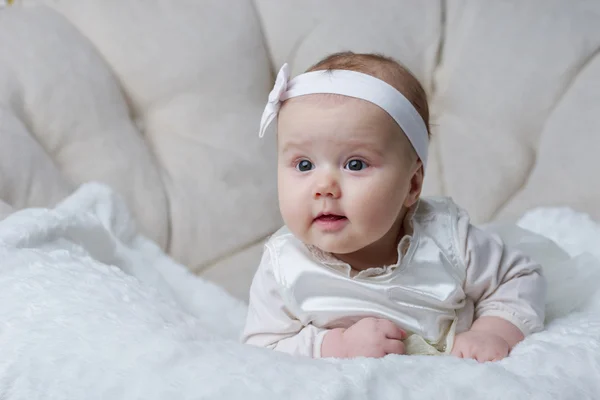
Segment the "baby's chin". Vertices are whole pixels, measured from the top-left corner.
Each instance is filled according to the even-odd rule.
[[[365,247],[366,243],[358,243],[359,241],[347,234],[341,232],[329,234],[325,233],[312,231],[311,229],[303,230],[293,229],[296,227],[288,225],[288,228],[292,234],[306,245],[313,246],[324,252],[339,255],[351,254],[360,250]]]
[[[310,241],[310,244],[320,249],[321,251],[337,255],[341,255],[350,254],[359,251],[363,246],[359,245],[348,240],[337,240],[333,238],[331,239],[314,239]]]

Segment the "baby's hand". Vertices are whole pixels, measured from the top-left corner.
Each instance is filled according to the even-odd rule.
[[[322,357],[348,358],[361,357],[372,357],[377,358],[382,357],[388,354],[404,354],[405,350],[402,340],[406,338],[406,333],[393,323],[387,320],[374,318],[363,318],[347,329],[335,329],[328,332],[324,337],[321,349]]]
[[[509,343],[501,337],[492,333],[475,331],[466,331],[456,336],[453,348],[451,354],[461,358],[472,358],[479,362],[494,361],[498,361],[508,356],[510,349]]]

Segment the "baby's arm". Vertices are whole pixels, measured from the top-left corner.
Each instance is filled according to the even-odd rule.
[[[302,355],[316,358],[320,357],[321,342],[326,331],[309,324],[305,326],[296,318],[286,305],[280,293],[279,286],[276,282],[268,247],[264,252],[261,262],[252,282],[249,298],[249,308],[245,327],[242,336],[242,342],[253,345],[281,351],[294,355]]]
[[[250,290],[249,309],[245,328],[242,337],[242,342],[253,345],[281,351],[294,355],[302,355],[314,358],[327,357],[343,358],[364,357],[382,357],[388,354],[404,354],[404,346],[402,339],[406,338],[406,333],[390,321],[374,318],[363,318],[347,329],[340,328],[331,330],[317,328],[312,324],[305,325],[294,316],[283,300],[279,286],[275,278],[268,248],[264,254]]]
[[[471,225],[467,214],[461,213],[457,235],[463,251],[463,257],[466,267],[465,294],[475,302],[475,320],[470,330],[465,336],[470,341],[487,341],[498,347],[505,344],[507,348],[499,350],[500,355],[489,354],[485,359],[501,359],[518,343],[530,334],[543,328],[545,313],[546,282],[541,273],[540,265],[520,252],[507,248],[500,239]],[[460,337],[457,337],[458,353],[465,346]]]

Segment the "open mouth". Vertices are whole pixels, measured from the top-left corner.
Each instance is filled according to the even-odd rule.
[[[345,216],[341,215],[325,213],[320,213],[315,219],[315,221],[328,223],[326,222],[335,222],[344,220],[348,219]]]
[[[341,231],[348,224],[348,220],[345,216],[336,214],[328,213],[320,213],[314,220],[313,222],[321,231],[329,233],[333,233]]]

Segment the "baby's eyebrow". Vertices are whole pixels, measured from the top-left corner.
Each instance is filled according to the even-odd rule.
[[[349,140],[339,144],[340,148],[344,148],[345,150],[350,152],[367,151],[374,153],[379,156],[384,156],[385,148],[369,141],[357,140]],[[291,140],[284,143],[281,148],[281,153],[285,154],[292,151],[305,151],[315,144],[309,140],[296,141],[298,140]]]
[[[373,143],[367,142],[356,142],[354,143],[349,143],[350,148],[354,151],[362,150],[365,151],[369,151],[381,156],[383,155],[384,151],[381,147]]]
[[[287,141],[283,146],[281,150],[282,153],[286,153],[292,150],[304,149],[306,148],[308,143],[305,141],[300,142],[294,141]]]

